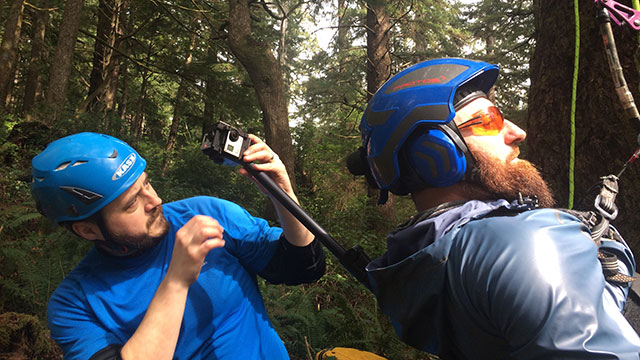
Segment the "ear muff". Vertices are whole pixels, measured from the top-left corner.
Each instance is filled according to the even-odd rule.
[[[428,129],[420,129],[413,134],[407,141],[404,148],[406,158],[416,173],[424,183],[436,187],[443,187],[452,185],[460,181],[465,174],[468,165],[465,155],[451,138],[441,128],[430,128]]]
[[[364,175],[370,187],[380,189],[376,182],[369,166],[366,159],[366,150],[362,146],[348,156],[346,160],[347,167],[350,173],[356,176],[360,176]]]

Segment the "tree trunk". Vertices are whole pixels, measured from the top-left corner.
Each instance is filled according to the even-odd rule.
[[[9,103],[11,90],[13,85],[18,54],[18,45],[20,38],[24,4],[24,0],[13,0],[11,3],[5,27],[5,31],[0,46],[0,62],[3,66],[0,69],[0,113],[6,112]]]
[[[251,35],[250,13],[247,0],[229,0],[230,7],[229,16],[229,30],[228,41],[232,52],[244,67],[249,75],[255,89],[258,101],[263,112],[266,141],[273,150],[278,153],[287,168],[292,185],[295,189],[295,179],[294,158],[292,140],[288,122],[288,100],[281,68],[267,43],[256,39]]]
[[[372,0],[367,2],[366,26],[367,34],[367,65],[366,70],[367,92],[367,100],[369,100],[391,75],[391,59],[389,49],[389,43],[391,23],[384,1],[378,1]],[[383,217],[394,223],[396,220],[395,208],[393,195],[389,193],[389,198],[385,205],[376,208]],[[379,192],[369,187],[368,191],[369,201],[372,206],[377,206]],[[371,227],[382,231],[379,221],[373,219]]]
[[[123,0],[99,0],[98,21],[94,48],[93,65],[90,77],[90,83],[88,94],[87,111],[96,110],[97,104],[102,103],[105,110],[112,111],[115,109],[116,102],[117,80],[120,69],[119,64],[120,60],[120,56],[114,53],[114,49],[118,49],[122,32],[121,18],[124,16],[123,11],[125,7]]]
[[[121,95],[117,103],[117,107],[118,115],[121,120],[125,120],[128,115],[127,111],[128,99],[127,95],[129,82],[128,63],[128,59],[123,59],[123,63],[121,65],[121,72],[120,76],[122,81],[121,82]]]
[[[225,121],[220,115],[216,120],[216,105],[218,102],[219,97],[218,92],[220,91],[218,81],[214,71],[209,71],[206,76],[204,106],[201,133],[201,139],[205,132],[217,121]],[[215,69],[217,64],[219,63],[218,56],[220,46],[215,38],[219,35],[218,30],[227,19],[221,18],[219,20],[211,24],[210,23],[207,44],[204,62],[208,64],[210,69]]]
[[[349,50],[352,46],[349,42],[349,35],[352,25],[350,20],[347,15],[348,9],[348,4],[347,0],[338,0],[337,13],[336,15],[338,20],[337,24],[336,41],[334,45],[334,51],[335,55],[338,60],[338,73],[342,75],[346,73],[348,65],[353,60]]]
[[[130,117],[128,110],[129,99],[128,95],[129,77],[128,67],[129,61],[127,58],[123,58],[119,68],[121,68],[122,86],[120,99],[118,102],[118,114],[121,120],[125,120]],[[120,22],[121,28],[118,39],[120,40],[119,47],[124,54],[128,54],[130,46],[129,39],[124,39],[124,34],[128,34],[134,26],[134,17],[132,16],[126,17],[128,7],[130,3],[126,0],[123,3],[122,18]]]
[[[126,0],[116,0],[114,3],[113,27],[111,36],[109,40],[109,44],[112,48],[109,59],[107,70],[105,73],[105,80],[107,83],[104,96],[105,107],[108,112],[112,112],[115,111],[117,103],[117,98],[118,82],[121,70],[121,66],[122,56],[119,52],[126,53],[122,51],[122,40],[124,33],[124,29],[123,22],[126,16],[126,9],[128,4]]]
[[[30,120],[30,112],[36,102],[41,100],[42,94],[42,79],[41,75],[45,67],[45,60],[48,54],[48,50],[45,46],[45,38],[46,28],[49,17],[49,0],[43,0],[38,3],[39,9],[32,9],[33,19],[33,24],[31,41],[32,43],[31,55],[26,79],[23,103],[23,112],[27,120]]]
[[[558,207],[567,207],[569,197],[570,121],[574,48],[574,11],[571,3],[533,0],[536,25],[536,48],[531,60],[531,82],[529,102],[527,149],[529,158],[538,165],[554,190]],[[575,120],[575,208],[592,208],[593,196],[587,196],[590,187],[598,182],[600,176],[619,173],[623,164],[638,146],[637,133],[629,119],[625,116],[615,91],[604,48],[602,37],[595,19],[596,10],[592,1],[580,0],[580,55]],[[616,202],[620,210],[617,220],[614,222],[638,257],[640,248],[640,213],[636,208],[640,200],[640,194],[634,190],[640,188],[640,168],[635,164],[629,167],[620,180],[620,191]],[[619,56],[627,82],[636,100],[638,99],[638,72],[634,64],[633,56],[637,49],[636,34],[622,29],[612,23]],[[579,202],[586,197],[587,201]]]
[[[104,71],[106,68],[106,60],[109,56],[106,54],[112,50],[107,47],[112,30],[113,25],[112,20],[113,16],[114,0],[100,0],[97,13],[98,20],[96,30],[96,37],[94,45],[92,68],[89,79],[89,83],[88,98],[92,98],[87,102],[87,111],[92,111],[99,102],[100,95],[97,93],[99,89],[103,89]]]
[[[152,75],[146,66],[142,71],[142,78],[139,95],[136,100],[136,111],[132,123],[132,134],[136,143],[142,136],[145,125],[145,104],[147,97],[148,85],[149,79]],[[149,61],[153,52],[154,46],[153,39],[148,46],[145,62]]]
[[[212,73],[208,73],[206,80],[205,89],[205,94],[203,116],[201,138],[207,130],[214,124],[215,108],[215,102],[217,90],[215,77]],[[212,39],[215,30],[212,27],[208,42],[210,46],[207,47],[206,56],[206,63],[212,66],[218,62],[217,56],[217,52],[214,47]]]
[[[215,122],[214,118],[215,116],[215,107],[214,100],[217,93],[217,89],[215,85],[216,79],[212,76],[208,76],[206,81],[204,105],[202,127],[201,136],[204,136],[204,134]]]
[[[348,25],[345,21],[345,18],[348,7],[347,0],[338,0],[337,5],[337,23],[336,46],[336,50],[340,51],[345,49],[348,45],[348,41],[347,37],[350,29]]]
[[[183,102],[186,91],[186,80],[183,79],[178,89],[175,100],[173,117],[168,138],[167,145],[165,149],[165,154],[161,170],[161,176],[165,177],[168,169],[172,161],[171,161],[174,155],[174,150],[176,147],[177,135],[183,111],[184,104]]]
[[[368,99],[369,100],[381,85],[390,77],[391,67],[391,59],[389,49],[389,41],[391,25],[390,18],[385,7],[385,2],[381,1],[368,1],[367,6],[366,22],[367,38],[367,76],[366,74]]]
[[[287,16],[284,16],[282,20],[280,20],[280,34],[278,50],[278,63],[281,69],[287,66],[288,61],[287,40],[287,35],[289,20]]]
[[[113,54],[110,61],[110,65],[107,69],[105,81],[108,84],[105,86],[104,97],[105,109],[107,112],[111,112],[115,111],[117,103],[117,98],[118,82],[121,70],[120,62],[122,58],[121,56]]]
[[[82,15],[83,0],[67,0],[65,3],[64,11],[60,27],[56,49],[51,66],[49,84],[47,91],[47,103],[51,111],[45,120],[48,125],[52,125],[57,119],[64,107],[66,96],[66,92],[73,61],[74,48]]]
[[[147,94],[148,79],[151,76],[146,68],[142,73],[142,80],[140,88],[140,92],[137,101],[137,109],[134,115],[132,127],[132,134],[136,142],[141,138],[144,130],[145,122],[145,105]]]
[[[161,175],[164,177],[171,163],[171,160],[174,155],[174,149],[176,148],[177,136],[180,123],[184,109],[184,97],[185,97],[188,85],[188,81],[184,76],[181,80],[180,85],[177,92],[175,101],[173,117],[164,157],[163,164],[161,170]],[[193,51],[195,47],[196,37],[196,32],[192,31],[190,34],[190,41],[189,52],[185,62],[184,73],[188,73],[190,65],[193,59]],[[196,16],[191,24],[196,24],[197,16]]]

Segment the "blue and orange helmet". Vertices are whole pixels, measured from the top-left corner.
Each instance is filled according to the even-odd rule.
[[[499,72],[498,66],[483,62],[456,58],[444,58],[425,61],[410,67],[394,76],[381,86],[371,99],[362,117],[359,128],[362,136],[362,151],[374,181],[378,188],[402,195],[412,191],[421,186],[442,187],[454,184],[462,180],[473,160],[453,121],[456,109],[469,102],[464,100],[479,94],[486,95],[496,82]],[[406,173],[415,173],[420,184],[415,186],[415,180],[406,182]]]

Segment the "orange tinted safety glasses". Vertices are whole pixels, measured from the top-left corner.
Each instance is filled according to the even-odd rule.
[[[500,111],[496,106],[491,106],[489,107],[478,111],[473,114],[472,118],[462,123],[457,126],[459,130],[467,128],[471,130],[473,135],[488,136],[498,135],[504,126],[504,117]]]

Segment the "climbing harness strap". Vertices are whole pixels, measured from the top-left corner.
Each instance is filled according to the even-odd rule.
[[[583,222],[590,230],[592,239],[598,248],[598,258],[601,264],[603,271],[606,280],[613,283],[623,284],[633,282],[634,278],[618,272],[618,260],[616,255],[606,251],[601,248],[602,239],[620,242],[623,242],[618,233],[612,229],[609,225],[618,215],[618,209],[614,202],[618,192],[618,177],[614,175],[610,175],[601,178],[600,191],[594,202],[595,211],[562,210],[575,216]]]
[[[573,215],[589,228],[591,234],[591,238],[598,248],[598,260],[600,261],[605,280],[612,283],[621,284],[627,284],[633,282],[634,278],[625,274],[620,273],[618,269],[618,260],[616,255],[600,247],[602,240],[616,241],[622,243],[623,241],[619,234],[609,226],[611,221],[615,219],[618,213],[618,209],[615,203],[615,199],[618,192],[617,176],[612,175],[601,178],[600,191],[595,200],[594,204],[595,210],[589,211],[583,211],[568,209],[557,209]],[[536,196],[528,197],[523,197],[520,193],[516,207],[508,208],[502,207],[491,212],[483,217],[506,216],[512,216],[522,212],[538,208],[538,201]]]

